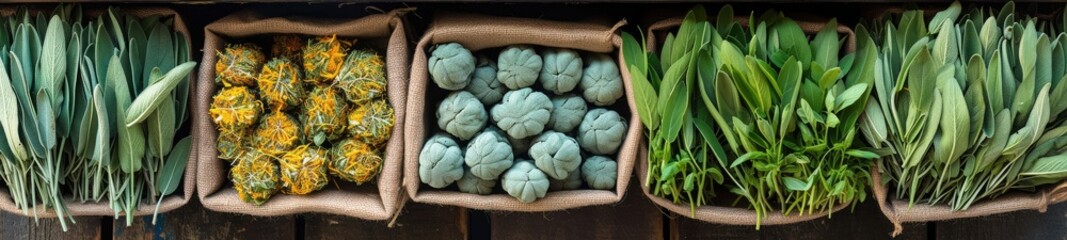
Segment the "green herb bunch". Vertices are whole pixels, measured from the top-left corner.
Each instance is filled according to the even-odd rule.
[[[957,1],[926,22],[923,11],[906,11],[897,18],[876,22],[875,37],[883,41],[875,81],[875,99],[868,104],[861,129],[872,146],[893,155],[880,162],[881,169],[895,188],[897,197],[909,199],[910,203],[948,204],[955,210],[964,210],[979,200],[998,196],[1013,188],[1029,188],[1067,178],[1066,142],[1067,127],[1060,116],[1067,107],[1067,85],[1062,83],[1067,67],[1067,35],[1042,32],[1050,26],[1038,19],[1016,13],[1010,1],[994,17],[977,8],[960,17],[962,8]]]
[[[0,141],[1,174],[16,205],[28,214],[37,206],[53,208],[65,230],[69,215],[64,200],[69,197],[82,202],[98,202],[106,196],[117,217],[125,213],[128,226],[141,201],[147,199],[161,201],[163,196],[173,193],[180,182],[189,152],[190,138],[175,135],[188,117],[187,105],[189,86],[187,75],[196,64],[188,61],[188,46],[183,35],[173,30],[173,19],[163,16],[153,16],[140,19],[113,8],[91,21],[84,21],[78,5],[60,5],[51,14],[33,13],[22,7],[14,15],[0,18],[0,62],[0,104],[7,113],[0,115],[0,126],[6,141]]]
[[[672,199],[676,202],[689,202],[694,208],[704,204],[714,192],[710,181],[723,182],[723,172],[730,192],[747,201],[761,218],[772,212],[811,214],[831,211],[835,206],[859,202],[866,198],[865,188],[870,182],[870,160],[878,155],[851,145],[857,132],[855,125],[864,108],[873,77],[873,66],[877,50],[865,35],[860,34],[859,52],[841,55],[842,40],[838,34],[836,21],[831,20],[810,40],[800,25],[778,12],[770,11],[758,17],[750,16],[747,28],[735,21],[732,7],[721,8],[714,27],[708,20],[702,7],[696,7],[687,14],[677,34],[668,34],[660,55],[644,54],[644,47],[628,35],[624,36],[624,52],[633,78],[639,115],[649,132],[649,184],[657,195]]]

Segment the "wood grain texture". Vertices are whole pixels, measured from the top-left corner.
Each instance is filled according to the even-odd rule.
[[[1067,239],[1067,204],[1057,204],[1049,207],[1046,213],[1042,214],[1035,211],[1023,211],[993,215],[984,217],[949,221],[938,222],[936,226],[936,239],[1002,239],[1006,240],[1015,239]]]
[[[631,184],[631,188],[627,192],[622,202],[617,205],[587,207],[564,211],[541,213],[514,213],[490,212],[490,233],[492,239],[638,239],[663,239],[664,235],[663,222],[663,215],[659,209],[641,194],[637,184]]]
[[[408,202],[393,228],[387,227],[388,221],[370,221],[342,216],[323,214],[308,214],[303,217],[304,223],[305,239],[395,239],[399,240],[406,239],[416,240],[437,239],[467,239],[467,215],[465,209],[454,207],[426,205]]]
[[[671,239],[891,239],[892,225],[879,211],[875,202],[868,201],[857,206],[854,212],[847,209],[837,212],[830,218],[822,218],[811,221],[785,225],[763,226],[757,231],[754,226],[737,226],[707,223],[679,216],[673,217],[671,225]],[[894,239],[926,239],[927,233],[926,223],[905,224],[905,232]]]
[[[101,218],[97,217],[77,217],[74,219],[77,223],[67,220],[68,231],[64,232],[59,221],[52,218],[48,219],[42,218],[35,221],[32,217],[25,217],[18,215],[5,212],[0,212],[0,239],[101,239]]]
[[[187,205],[172,212],[161,214],[156,225],[152,225],[152,216],[138,217],[132,226],[126,228],[124,220],[114,222],[112,231],[115,239],[199,239],[203,240],[214,239],[259,239],[282,240],[297,238],[295,216],[273,217],[255,217],[251,216],[216,212],[203,208],[197,200],[192,200]]]

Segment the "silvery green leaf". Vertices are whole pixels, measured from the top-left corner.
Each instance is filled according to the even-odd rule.
[[[148,133],[146,136],[149,140],[148,144],[150,153],[157,157],[163,157],[170,153],[176,131],[176,120],[174,103],[172,98],[168,95],[159,106],[149,117],[146,122]]]
[[[1059,176],[1067,176],[1067,154],[1063,154],[1054,156],[1039,158],[1029,168],[1021,172],[1020,175],[1025,176],[1038,176],[1042,175]]]
[[[127,30],[126,34],[129,38],[130,43],[128,47],[129,54],[129,58],[125,60],[129,63],[130,69],[130,77],[135,80],[130,81],[134,83],[135,94],[139,93],[139,91],[147,86],[145,77],[143,64],[145,64],[147,44],[147,36],[139,21],[133,18],[127,18],[126,24]]]
[[[20,98],[31,99],[30,88],[35,82],[36,65],[41,54],[41,41],[36,29],[31,24],[20,24],[15,33],[15,41],[11,47],[13,54],[12,58],[18,59],[20,64],[21,73],[25,81],[18,83],[14,82],[14,87],[27,89],[27,92],[23,93],[16,92],[16,94],[20,94]],[[16,71],[12,70],[12,75]]]
[[[978,158],[979,162],[976,168],[979,171],[985,169],[990,165],[994,163],[997,158],[1001,156],[1003,151],[1007,144],[1011,133],[1011,125],[1010,110],[1004,109],[997,113],[992,125],[994,126],[994,132],[989,142],[978,151]]]
[[[106,103],[102,87],[99,85],[95,85],[93,92],[93,103],[95,111],[96,127],[95,139],[96,139],[92,154],[92,159],[98,163],[106,166],[112,161],[109,155],[110,143],[110,133],[114,130],[110,130],[109,119]]]
[[[932,49],[933,62],[945,65],[954,63],[957,59],[959,50],[957,44],[956,32],[951,22],[943,22],[943,26],[934,42]]]
[[[176,62],[175,61],[172,36],[167,26],[163,25],[156,25],[148,36],[142,74],[147,83],[149,77],[148,75],[152,68],[159,67],[163,72],[168,72],[175,67]]]
[[[36,93],[36,105],[38,124],[39,129],[38,134],[46,150],[49,151],[53,149],[57,145],[55,114],[50,102],[51,98],[47,91],[41,90]]]
[[[860,83],[850,87],[843,92],[837,97],[836,97],[834,105],[836,110],[834,111],[840,111],[850,106],[867,93],[868,85],[865,83]]]
[[[876,102],[868,101],[860,121],[860,128],[863,133],[863,135],[871,146],[878,149],[882,148],[882,144],[887,143],[888,131],[885,117],[881,109]]]
[[[832,67],[837,66],[840,46],[838,43],[837,22],[836,17],[827,22],[815,36],[811,43],[811,48],[814,52],[814,62],[825,67]]]
[[[1034,70],[1035,80],[1035,86],[1042,86],[1046,84],[1051,84],[1053,79],[1052,70],[1052,50],[1050,41],[1047,35],[1040,33],[1040,37],[1038,39],[1036,47],[1036,65]]]
[[[1034,95],[1037,87],[1036,82],[1037,53],[1036,55],[1038,37],[1036,31],[1032,22],[1028,24],[1020,42],[1018,57],[1019,64],[1018,69],[1022,71],[1023,78],[1015,92],[1011,108],[1015,116],[1014,120],[1016,125],[1021,125],[1027,118],[1026,112],[1030,111],[1034,103]]]
[[[180,81],[177,87],[174,94],[178,119],[178,126],[189,118],[188,109],[188,99],[190,92],[190,81]],[[180,32],[174,32],[175,36],[175,41],[178,51],[175,52],[176,58],[176,63],[181,63],[188,62],[190,57],[190,53],[188,44],[184,34]]]
[[[966,151],[969,144],[969,133],[970,127],[969,112],[966,100],[962,91],[955,81],[946,81],[940,89],[940,93],[942,97],[943,111],[940,121],[941,138],[935,147],[940,155],[934,158],[941,163],[946,164],[956,160]]]
[[[778,79],[784,89],[783,90],[784,94],[781,102],[784,103],[784,107],[782,111],[779,135],[779,138],[784,138],[787,132],[791,131],[795,118],[794,112],[797,106],[797,100],[800,92],[802,77],[802,64],[790,58],[784,62],[783,66],[779,74]]]
[[[984,51],[976,24],[977,23],[970,20],[967,20],[962,27],[961,31],[962,35],[961,36],[960,59],[965,60],[972,58],[974,56],[984,56]]]
[[[179,82],[187,79],[186,77],[196,64],[196,62],[186,62],[174,68],[163,76],[162,79],[144,89],[137,97],[129,107],[129,111],[125,117],[125,122],[127,126],[139,123],[143,121],[162,103],[164,98],[169,98],[169,94],[176,87]]]
[[[11,84],[11,80],[8,75],[4,67],[0,67],[0,106],[5,106],[0,109],[0,124],[5,134],[5,142],[10,148],[13,156],[17,158],[12,160],[24,160],[28,158],[25,148],[19,136],[19,110],[18,97],[16,96]]]
[[[1050,102],[1051,116],[1058,116],[1066,110],[1067,110],[1067,84],[1064,84],[1067,79],[1067,75],[1064,75],[1061,79],[1059,84],[1055,86],[1050,94]]]
[[[66,45],[67,37],[62,22],[58,16],[53,16],[50,21],[44,40],[38,65],[38,70],[36,73],[35,92],[44,91],[50,96],[55,96],[58,88],[62,87],[66,73],[67,60]],[[57,96],[55,99],[49,99],[49,103],[53,108],[58,107],[59,99]]]
[[[948,23],[954,23],[959,16],[962,10],[962,8],[959,2],[955,1],[946,9],[937,13],[934,17],[930,20],[928,28],[930,32],[939,32],[939,29],[950,28],[952,25],[946,26],[943,24]]]
[[[156,189],[160,190],[160,195],[169,195],[175,191],[181,180],[189,157],[191,144],[191,137],[188,136],[178,141],[174,147],[174,151],[169,155],[164,165],[156,182]]]
[[[1003,86],[1001,68],[1002,68],[1001,59],[999,51],[994,51],[988,65],[986,77],[987,96],[989,105],[992,112],[996,113],[1005,108]]]
[[[1049,98],[1048,94],[1050,85],[1046,84],[1039,93],[1025,126],[1011,135],[1005,148],[1002,155],[1011,156],[1018,156],[1022,154],[1035,142],[1036,142],[1044,131],[1046,125],[1049,120],[1050,109],[1048,100]]]
[[[114,39],[118,40],[118,48],[120,52],[124,52],[127,48],[125,42],[126,38],[122,29],[120,13],[115,13],[119,10],[115,8],[108,8],[108,24],[112,28],[108,30]]]
[[[118,141],[117,156],[123,172],[132,173],[139,171],[141,167],[141,161],[144,156],[145,150],[144,146],[145,142],[143,130],[140,125],[131,125],[116,124],[118,135]],[[130,106],[131,102],[125,74],[121,67],[121,63],[117,55],[112,55],[107,74],[108,89],[115,98],[114,102],[115,114],[109,117],[121,118],[127,114],[127,110]]]
[[[20,117],[22,120],[19,125],[22,129],[21,133],[30,149],[32,154],[40,156],[46,153],[46,149],[38,134],[39,130],[37,120],[36,111],[33,106],[33,101],[30,97],[29,83],[28,76],[23,73],[23,68],[21,62],[14,52],[9,52],[11,64],[10,74],[14,91],[18,98]]]
[[[95,41],[93,44],[95,52],[95,57],[92,58],[96,64],[94,73],[98,74],[96,78],[100,81],[106,81],[109,61],[110,57],[117,53],[110,36],[105,27],[101,24],[97,24],[95,34]]]
[[[58,131],[61,136],[71,136],[71,139],[78,139],[77,134],[79,131],[74,130],[77,121],[76,118],[77,112],[83,110],[76,107],[80,100],[76,96],[80,91],[79,86],[76,85],[78,80],[77,78],[81,59],[81,48],[79,36],[76,32],[71,35],[71,40],[67,42],[65,60],[66,68],[66,72],[62,89],[64,96],[62,101],[63,107],[60,112],[59,127]]]
[[[991,128],[988,132],[984,131],[985,122],[987,116],[984,92],[984,85],[979,81],[978,83],[969,87],[965,94],[966,105],[969,111],[969,119],[970,123],[969,136],[969,143],[976,146],[982,138],[983,135],[988,136],[993,133]]]
[[[933,102],[925,122],[919,124],[926,124],[923,128],[922,134],[912,146],[917,146],[910,156],[906,156],[904,165],[908,167],[915,167],[923,160],[937,132],[936,130],[940,122],[943,107],[941,94],[935,91],[933,95]]]

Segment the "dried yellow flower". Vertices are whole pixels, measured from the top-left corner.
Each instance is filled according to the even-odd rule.
[[[236,87],[227,87],[218,92],[213,97],[213,101],[209,110],[212,120],[220,131],[225,131],[236,132],[246,129],[254,123],[263,110],[262,105],[249,88],[241,86]]]
[[[257,79],[257,83],[259,88],[259,93],[264,103],[268,105],[271,110],[283,110],[300,104],[304,97],[304,88],[302,80],[301,72],[298,67],[288,59],[284,58],[274,58],[263,67]]]
[[[278,156],[284,153],[300,143],[301,134],[296,119],[280,111],[275,111],[263,117],[254,132],[252,138],[253,145],[259,150],[265,153]]]
[[[303,113],[300,117],[305,137],[317,145],[321,147],[326,140],[332,140],[340,138],[345,129],[345,116],[347,109],[347,104],[341,95],[333,88],[329,86],[316,86],[310,93],[303,106]]]
[[[218,158],[232,163],[236,159],[243,153],[244,148],[246,145],[245,139],[249,136],[248,131],[240,130],[242,131],[220,131],[218,135],[216,146],[218,153]]]
[[[254,149],[246,149],[244,153],[236,160],[236,164],[231,168],[230,175],[234,188],[237,192],[240,199],[246,202],[256,205],[262,205],[275,193],[279,186],[279,169],[273,158],[269,155]]]
[[[257,45],[250,44],[236,44],[227,46],[222,52],[216,51],[218,59],[215,64],[216,80],[216,84],[221,83],[224,87],[239,86],[253,86],[258,72],[265,61],[265,56]]]
[[[301,61],[301,56],[304,45],[304,40],[300,36],[293,34],[286,34],[284,35],[277,35],[273,37],[273,42],[271,50],[272,56],[276,58],[286,58],[295,63]]]
[[[331,161],[329,165],[329,169],[331,174],[347,181],[353,182],[360,184],[368,182],[377,176],[380,172],[383,161],[382,157],[378,153],[372,146],[353,139],[345,139],[334,145],[330,151]]]
[[[332,82],[340,70],[351,42],[338,39],[335,34],[330,36],[325,36],[310,40],[307,46],[303,51],[303,61],[305,73],[308,81],[315,84],[323,84]]]
[[[335,85],[343,91],[348,101],[354,104],[362,104],[373,99],[375,99],[386,95],[387,84],[384,67],[384,63],[381,56],[374,51],[369,49],[363,50],[355,50],[349,53],[341,70],[337,76]]]
[[[388,141],[391,135],[394,125],[394,111],[385,99],[379,99],[360,106],[349,112],[347,119],[347,129],[349,134],[353,137],[366,143],[374,146],[378,146]]]
[[[281,179],[283,183],[282,193],[304,195],[321,189],[328,183],[329,178],[326,172],[326,164],[329,160],[328,152],[320,147],[305,145],[301,145],[285,154],[279,161],[281,168]]]

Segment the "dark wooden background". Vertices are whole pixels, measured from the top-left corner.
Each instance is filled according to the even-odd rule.
[[[57,220],[28,218],[0,212],[0,239],[267,239],[276,240],[299,239],[545,239],[889,239],[892,226],[878,210],[876,203],[870,200],[851,211],[845,210],[828,218],[783,226],[764,226],[759,232],[751,226],[733,226],[703,223],[663,212],[642,195],[635,183],[624,199],[617,205],[591,207],[548,213],[487,212],[453,207],[408,203],[394,228],[388,228],[386,223],[325,214],[307,214],[277,217],[258,217],[214,212],[204,209],[196,199],[180,209],[160,216],[159,224],[151,225],[151,216],[138,218],[133,226],[126,227],[124,220],[115,220],[111,217],[80,217],[68,232],[62,232]],[[382,9],[410,6],[420,9],[409,17],[413,36],[417,36],[435,11],[451,10],[564,20],[584,18],[593,15],[628,19],[632,25],[643,26],[661,18],[684,13],[691,3],[655,3],[679,1],[628,1],[595,0],[584,3],[513,3],[457,2],[449,3],[430,0],[408,3],[386,2],[352,4],[331,2],[309,3],[236,3],[225,1],[187,2],[178,4],[149,1],[122,4],[122,6],[149,5],[172,7],[181,13],[191,32],[195,49],[199,49],[203,40],[203,26],[230,13],[247,9],[255,9],[278,14],[295,14],[319,16],[356,17],[375,11],[367,6]],[[901,239],[1067,239],[1067,203],[1051,206],[1045,214],[1028,211],[961,220],[907,224]],[[946,5],[947,1],[936,0],[790,1],[742,0],[733,5],[738,12],[771,8],[827,16],[835,16],[843,23],[854,23],[863,17],[882,12],[885,8],[907,6],[935,7]],[[1020,3],[1018,8],[1037,12],[1056,11],[1065,5],[1063,0],[1045,0],[1052,3]],[[107,5],[98,1],[83,4],[89,7]],[[987,0],[985,4],[999,5],[998,0]],[[711,9],[718,9],[718,3],[705,6]],[[42,2],[35,0],[15,0],[23,2]]]

